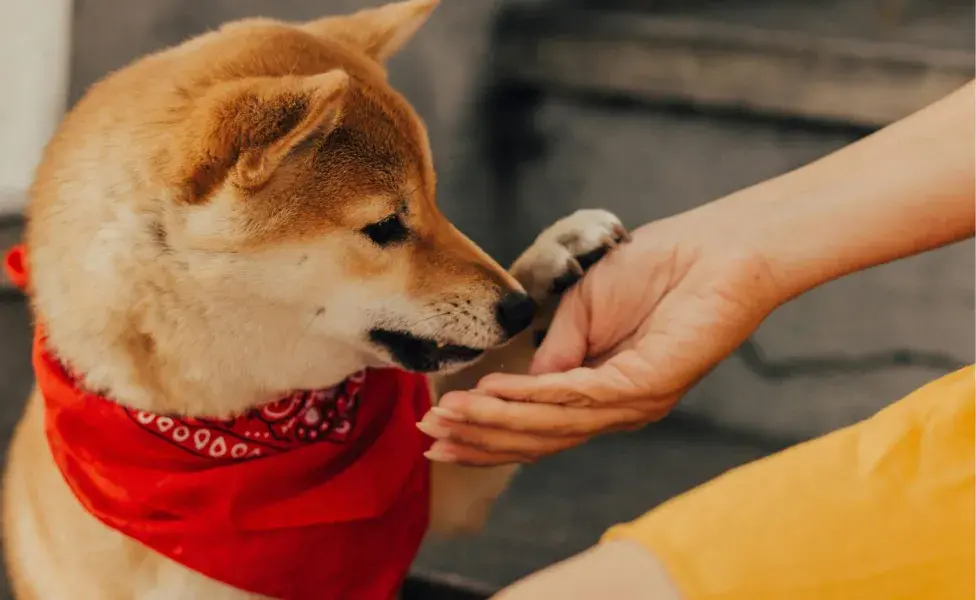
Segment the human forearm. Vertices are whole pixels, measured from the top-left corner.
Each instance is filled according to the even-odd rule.
[[[604,598],[627,600],[678,600],[682,598],[664,567],[653,554],[636,542],[629,540],[619,540],[601,544],[534,574],[493,596],[491,600],[536,600],[552,598],[563,600],[594,600]]]
[[[877,133],[799,169],[720,200],[715,207],[727,222],[741,223],[747,217],[749,225],[736,227],[768,262],[784,301],[813,287],[846,274],[965,239],[974,234],[974,178],[976,174],[976,158],[974,130],[974,86],[973,82],[942,100]]]

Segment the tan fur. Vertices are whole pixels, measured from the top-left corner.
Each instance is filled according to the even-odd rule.
[[[507,341],[494,316],[496,304],[505,293],[528,289],[539,302],[548,302],[552,280],[571,266],[574,255],[603,246],[620,223],[605,211],[578,212],[544,233],[508,273],[443,218],[435,204],[435,176],[423,124],[408,103],[387,84],[383,62],[414,34],[435,6],[437,0],[415,0],[297,25],[262,18],[237,22],[130,65],[95,85],[69,114],[48,147],[32,188],[27,237],[32,308],[48,334],[49,349],[83,378],[83,385],[126,405],[155,412],[213,416],[233,415],[292,390],[330,387],[362,367],[388,365],[391,359],[364,335],[372,327],[394,327],[441,342],[488,349]],[[201,598],[215,600],[251,597],[186,569],[103,526],[82,509],[57,471],[44,437],[42,399],[35,390],[13,440],[6,474],[4,517],[6,559],[18,598],[47,600]],[[470,531],[481,525],[515,468],[478,469],[433,465],[433,523],[438,532]],[[524,370],[532,350],[525,335],[485,356],[480,369]],[[409,230],[409,238],[384,248],[370,241],[360,230],[397,213]],[[434,381],[436,392],[473,387],[481,371],[448,369]]]

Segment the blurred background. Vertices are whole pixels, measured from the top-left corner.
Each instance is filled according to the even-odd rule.
[[[457,225],[500,260],[511,260],[547,224],[579,207],[606,207],[620,214],[630,226],[679,212],[813,160],[941,97],[974,77],[974,7],[971,0],[632,0],[444,0],[428,25],[390,65],[391,81],[412,101],[428,125],[440,182],[440,204]],[[418,560],[410,590],[415,598],[477,597],[591,545],[608,525],[637,516],[653,506],[732,467],[870,415],[924,382],[974,360],[974,245],[970,241],[831,283],[778,310],[754,337],[691,392],[672,417],[639,433],[610,436],[527,468],[498,507],[485,534],[472,539],[427,545]],[[382,0],[3,0],[0,11],[0,75],[8,86],[0,105],[0,250],[19,239],[25,191],[39,153],[61,115],[92,82],[137,57],[236,18],[259,15],[299,20],[376,5]],[[0,435],[4,446],[30,387],[29,317],[21,296],[0,282]]]

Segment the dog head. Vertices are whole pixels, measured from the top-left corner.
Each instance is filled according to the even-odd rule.
[[[284,390],[328,386],[358,367],[388,365],[428,372],[456,369],[529,326],[534,305],[510,275],[449,223],[436,207],[434,170],[424,126],[408,102],[388,85],[383,64],[420,28],[437,0],[414,0],[296,25],[261,19],[238,22],[132,65],[97,85],[68,117],[37,177],[30,235],[35,304],[58,351],[97,384],[125,397],[119,388],[159,387],[170,397],[194,389],[210,398],[247,384],[257,400]],[[125,362],[125,384],[103,363]],[[92,335],[110,346],[92,354]],[[102,285],[101,301],[92,291]],[[74,301],[73,315],[63,305]]]

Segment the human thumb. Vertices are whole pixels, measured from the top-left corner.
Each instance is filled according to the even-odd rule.
[[[587,353],[590,321],[589,311],[580,292],[580,286],[575,286],[564,295],[557,309],[550,326],[540,347],[537,351],[529,370],[529,374],[534,375],[566,371],[582,365]]]

